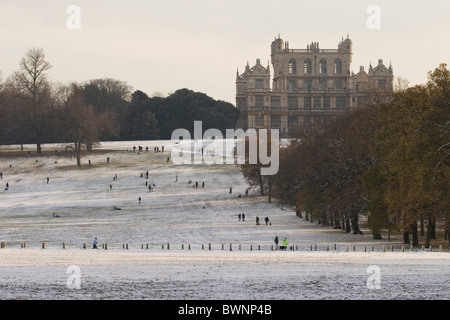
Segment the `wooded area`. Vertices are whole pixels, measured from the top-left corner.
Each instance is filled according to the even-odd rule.
[[[404,232],[404,243],[409,243],[412,234],[412,244],[418,246],[418,232],[425,236],[425,246],[429,246],[430,240],[436,238],[436,227],[441,229],[449,241],[450,223],[450,196],[449,191],[450,169],[450,74],[444,63],[428,74],[429,78],[427,84],[407,87],[404,82],[399,83],[389,103],[381,105],[375,97],[366,107],[351,111],[328,124],[306,126],[286,148],[281,148],[279,171],[275,176],[261,176],[257,165],[243,164],[242,171],[251,186],[260,190],[262,195],[279,198],[283,203],[296,205],[298,215],[306,214],[306,219],[354,233],[360,233],[358,222],[361,216],[366,215],[375,240],[381,238],[381,230]]]
[[[20,69],[5,79],[0,79],[0,144],[22,144],[29,143],[36,144],[36,152],[41,154],[41,143],[66,143],[79,154],[83,150],[90,150],[95,143],[101,141],[170,139],[173,131],[178,128],[185,128],[193,132],[194,120],[201,120],[205,126],[223,131],[228,128],[234,128],[238,118],[238,111],[232,104],[222,101],[217,101],[203,93],[185,89],[178,90],[166,97],[156,96],[150,97],[140,89],[132,92],[132,88],[123,81],[108,78],[88,80],[82,83],[63,84],[50,82],[46,73],[52,66],[45,58],[44,50],[37,48],[30,48],[20,62]]]

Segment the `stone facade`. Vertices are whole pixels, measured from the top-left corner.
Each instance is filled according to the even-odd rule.
[[[376,67],[369,66],[368,74],[361,66],[358,73],[354,74],[351,70],[352,54],[352,41],[348,38],[339,42],[337,49],[320,49],[319,43],[313,42],[304,49],[289,49],[289,43],[278,37],[271,43],[271,61],[273,72],[273,78],[271,78],[270,63],[265,68],[258,59],[253,67],[249,66],[248,61],[244,71],[241,75],[237,70],[236,79],[236,106],[240,112],[239,128],[276,128],[280,130],[280,135],[286,137],[303,124],[327,122],[346,111],[364,104],[375,95],[382,100],[388,99],[393,87],[393,71],[392,66],[387,67],[383,64],[383,60],[379,59]]]

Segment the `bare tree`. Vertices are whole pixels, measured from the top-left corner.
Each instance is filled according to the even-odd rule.
[[[66,99],[60,113],[60,120],[64,129],[61,131],[64,135],[63,139],[71,144],[66,147],[74,150],[77,158],[77,166],[81,168],[81,156],[83,151],[91,152],[93,147],[98,143],[101,131],[115,133],[117,129],[113,125],[115,121],[113,111],[108,110],[100,113],[96,112],[94,106],[88,103],[84,93],[84,89],[82,85],[73,83],[67,88],[59,88],[59,99]]]
[[[72,142],[73,146],[68,145],[67,148],[72,148],[75,152],[78,167],[81,167],[81,155],[84,147],[94,141],[97,134],[95,120],[95,113],[92,106],[88,106],[85,102],[83,95],[82,88],[76,84],[72,84],[70,87],[71,92],[66,101],[62,114],[65,128],[66,140]]]
[[[37,147],[37,153],[41,154],[41,148],[42,138],[44,134],[44,126],[45,114],[47,110],[50,93],[50,86],[47,80],[46,71],[52,67],[49,62],[45,60],[45,55],[43,50],[39,48],[30,48],[20,62],[21,69],[13,75],[12,83],[18,94],[24,101],[22,105],[26,123],[30,126],[33,137]]]

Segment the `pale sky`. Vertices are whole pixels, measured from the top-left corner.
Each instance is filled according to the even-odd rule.
[[[392,63],[394,75],[408,80],[412,85],[427,82],[427,72],[433,70],[441,63],[450,64],[450,0],[415,1],[394,0],[317,0],[313,1],[291,0],[166,0],[162,1],[112,0],[0,0],[0,69],[4,80],[19,68],[19,62],[30,47],[42,48],[53,67],[48,73],[50,81],[66,83],[108,77],[126,82],[136,90],[140,90],[150,95],[157,91],[166,95],[182,88],[203,92],[215,99],[235,103],[235,84],[236,70],[243,71],[247,62],[253,67],[258,57],[265,66],[270,59],[270,44],[277,35],[290,43],[290,49],[305,49],[308,43],[319,42],[322,49],[336,49],[339,41],[348,34],[353,43],[353,57],[352,70],[357,73],[361,65],[367,70],[370,62],[375,66],[380,58],[387,66]],[[67,22],[72,15],[66,11],[71,4],[80,8],[80,29],[68,29]],[[371,4],[380,8],[380,29],[369,29],[367,23],[374,13],[366,11]]]

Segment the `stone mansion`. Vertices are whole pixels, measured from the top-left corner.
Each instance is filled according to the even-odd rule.
[[[393,71],[392,66],[386,67],[380,58],[374,67],[370,64],[368,73],[361,66],[358,73],[353,73],[350,68],[352,60],[352,41],[348,38],[339,42],[337,49],[321,49],[318,42],[313,42],[304,49],[289,49],[289,42],[285,42],[279,36],[271,43],[271,62],[274,74],[272,80],[269,62],[265,68],[258,58],[254,67],[246,66],[242,75],[237,70],[236,81],[236,106],[240,112],[238,127],[245,130],[249,128],[275,128],[280,130],[280,136],[286,137],[303,124],[328,122],[344,112],[362,105],[376,97],[383,102],[388,99],[393,89]]]

